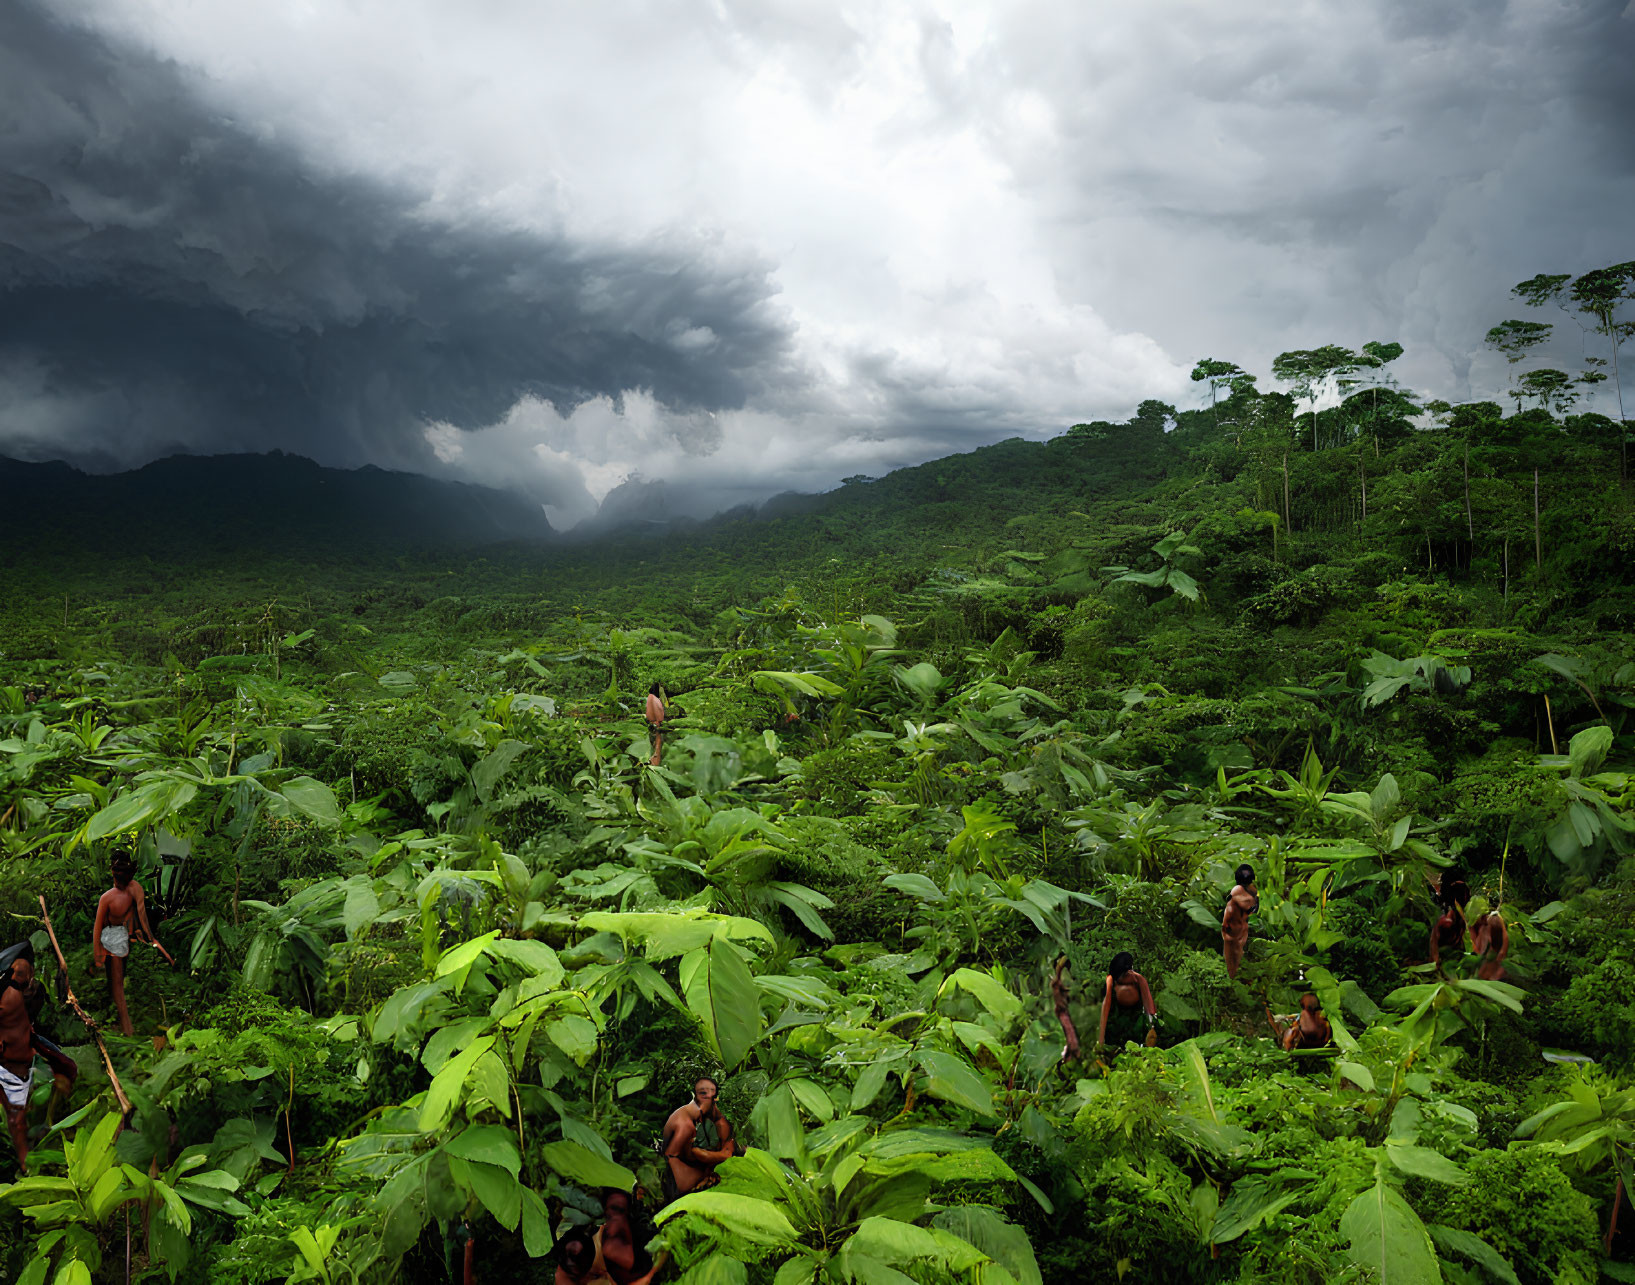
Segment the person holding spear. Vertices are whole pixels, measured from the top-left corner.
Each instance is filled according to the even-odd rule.
[[[125,970],[132,936],[152,944],[173,966],[174,962],[155,937],[147,918],[145,894],[140,883],[134,879],[134,865],[128,853],[118,850],[111,860],[113,887],[103,893],[98,902],[93,930],[93,967],[99,969],[107,962],[109,982],[122,1033],[130,1037],[135,1031],[129,1015],[124,986]]]

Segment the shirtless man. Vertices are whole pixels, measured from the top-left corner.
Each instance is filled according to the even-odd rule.
[[[1430,932],[1428,950],[1430,962],[1440,968],[1443,953],[1458,954],[1465,949],[1466,925],[1463,908],[1469,892],[1461,881],[1446,882],[1436,891],[1445,911],[1434,924]]]
[[[1109,1018],[1114,1016],[1115,1045],[1119,1049],[1139,1035],[1141,1014],[1145,1012],[1147,1029],[1144,1039],[1149,1047],[1156,1043],[1156,1008],[1147,979],[1133,968],[1134,956],[1126,951],[1116,955],[1106,976],[1097,1045],[1106,1048]]]
[[[1283,1036],[1282,1047],[1287,1051],[1325,1047],[1331,1042],[1332,1034],[1330,1025],[1322,1012],[1317,996],[1307,993],[1301,997],[1299,1015]]]
[[[1235,871],[1236,884],[1229,895],[1222,919],[1223,956],[1229,978],[1236,979],[1245,952],[1248,938],[1248,916],[1258,909],[1258,895],[1255,890],[1255,877],[1253,869],[1247,864],[1242,864]]]
[[[663,1152],[667,1165],[664,1182],[666,1202],[689,1192],[713,1185],[718,1180],[714,1172],[715,1165],[735,1155],[731,1124],[717,1109],[719,1086],[712,1077],[704,1076],[695,1081],[693,1100],[673,1111],[664,1125]],[[701,1124],[705,1131],[714,1131],[718,1142],[699,1147]]]
[[[145,896],[141,885],[133,878],[134,866],[127,853],[116,852],[111,863],[113,886],[102,895],[98,902],[93,930],[93,967],[100,969],[107,961],[109,982],[123,1035],[130,1036],[135,1033],[129,1014],[124,986],[126,964],[132,936],[158,945],[147,919]]]
[[[52,1042],[36,1032],[33,1025],[46,996],[34,973],[32,946],[26,942],[3,953],[4,966],[0,966],[0,1094],[18,1162],[19,1174],[25,1173],[28,1152],[27,1115],[33,1082],[33,1062],[37,1052],[45,1057],[53,1073],[52,1108],[71,1094],[79,1068]]]
[[[663,1252],[655,1263],[643,1245],[637,1244],[631,1216],[632,1202],[630,1194],[620,1190],[609,1190],[603,1197],[605,1221],[600,1234],[600,1246],[606,1270],[616,1285],[650,1285],[667,1260],[669,1254]]]
[[[666,708],[661,683],[655,682],[651,686],[645,702],[645,717],[650,725],[650,733],[653,749],[649,764],[656,767],[660,765],[663,740],[662,726],[666,716]]]
[[[1069,1009],[1069,992],[1062,976],[1068,962],[1064,954],[1057,960],[1050,985],[1055,1011],[1067,1039],[1060,1061],[1076,1060],[1080,1054],[1080,1043]]]
[[[1470,926],[1470,935],[1473,951],[1481,959],[1475,976],[1482,980],[1502,981],[1505,976],[1503,961],[1507,957],[1509,946],[1508,928],[1496,904],[1492,909],[1477,918]]]

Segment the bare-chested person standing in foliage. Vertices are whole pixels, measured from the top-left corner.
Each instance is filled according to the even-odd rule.
[[[126,852],[116,852],[111,863],[113,886],[99,898],[93,930],[93,966],[100,969],[107,962],[109,981],[122,1032],[126,1036],[134,1035],[134,1030],[129,1014],[124,985],[126,966],[132,937],[158,944],[147,919],[145,896],[141,884],[134,879],[134,864]]]
[[[1236,883],[1229,895],[1222,919],[1223,956],[1229,978],[1236,979],[1246,949],[1249,929],[1248,916],[1258,908],[1258,895],[1255,889],[1255,876],[1252,867],[1244,863],[1235,871]]]

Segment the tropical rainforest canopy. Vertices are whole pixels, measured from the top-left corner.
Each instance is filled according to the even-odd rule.
[[[1014,441],[684,529],[456,552],[399,539],[311,540],[267,511],[258,543],[181,538],[158,512],[92,552],[45,525],[7,530],[0,574],[0,906],[7,941],[31,937],[47,985],[57,974],[40,898],[131,1107],[128,1126],[88,1032],[59,998],[39,1019],[81,1066],[75,1094],[0,1197],[0,1277],[27,1282],[459,1281],[467,1239],[482,1282],[549,1281],[563,1230],[599,1220],[603,1188],[660,1185],[654,1138],[706,1073],[747,1150],[645,1228],[681,1282],[1209,1281],[1582,1282],[1635,1279],[1626,1192],[1635,1155],[1635,508],[1623,425],[1573,408],[1575,381],[1517,377],[1515,404],[1425,405],[1387,379],[1396,344],[1282,354],[1277,394],[1224,360],[1198,364],[1212,404],[1190,412],[1149,400],[1129,422],[1082,424],[1047,442]],[[91,962],[92,915],[115,849],[130,850],[173,969],[145,945],[129,961],[135,1038],[120,1037]],[[1483,980],[1467,951],[1427,961],[1437,884],[1453,878],[1509,927],[1505,978]],[[1158,1047],[1094,1048],[1107,965],[1125,949],[1153,987]],[[1234,981],[1221,960],[1220,915],[1240,863],[1259,883],[1246,960]],[[1284,1053],[1271,1024],[1312,992],[1333,1027],[1330,1049]],[[1049,979],[1060,956],[1083,1056],[1066,1061]],[[672,701],[659,767],[641,710],[655,681]],[[1489,336],[1526,356],[1525,324]],[[1543,303],[1582,284],[1542,277]]]

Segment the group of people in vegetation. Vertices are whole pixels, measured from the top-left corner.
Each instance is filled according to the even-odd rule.
[[[1468,884],[1456,877],[1447,877],[1432,889],[1443,912],[1431,928],[1428,945],[1429,962],[1440,967],[1445,956],[1464,952],[1467,942],[1477,961],[1476,978],[1498,982],[1506,976],[1503,963],[1509,952],[1509,932],[1496,904],[1467,924],[1465,909],[1470,900]],[[1130,1042],[1156,1046],[1159,1018],[1149,982],[1135,967],[1135,956],[1127,950],[1116,953],[1104,978],[1096,1049],[1098,1057],[1116,1052]],[[1250,916],[1260,908],[1253,867],[1242,863],[1235,872],[1235,882],[1227,898],[1221,921],[1222,956],[1228,978],[1236,980],[1247,948]],[[1285,1050],[1324,1048],[1332,1041],[1332,1028],[1315,993],[1301,995],[1299,1013],[1277,1016],[1267,1012],[1274,1034]],[[1065,955],[1058,958],[1050,982],[1053,1004],[1066,1041],[1061,1061],[1077,1060],[1081,1054],[1079,1037],[1069,1009],[1070,989],[1064,977],[1068,962]]]
[[[668,1259],[662,1252],[656,1260],[645,1251],[646,1236],[636,1234],[635,1227],[643,1217],[641,1199],[646,1194],[639,1186],[633,1193],[613,1188],[603,1193],[603,1221],[599,1228],[587,1225],[570,1230],[558,1241],[555,1285],[588,1285],[607,1280],[616,1285],[650,1285]],[[666,1120],[658,1148],[664,1160],[662,1204],[716,1184],[715,1166],[737,1153],[731,1121],[719,1110],[719,1082],[706,1074],[694,1082],[692,1099],[675,1109]]]
[[[35,1026],[46,1002],[46,989],[36,974],[34,945],[26,940],[0,952],[0,1091],[20,1173],[25,1173],[30,1140],[27,1119],[33,1093],[34,1064],[37,1057],[48,1065],[54,1086],[47,1107],[48,1126],[60,1104],[68,1100],[79,1075],[77,1063]],[[148,921],[145,893],[135,874],[135,865],[127,851],[116,851],[111,862],[112,886],[99,897],[92,932],[93,968],[105,968],[122,1035],[134,1035],[124,986],[125,970],[132,940],[144,941],[163,951]]]

